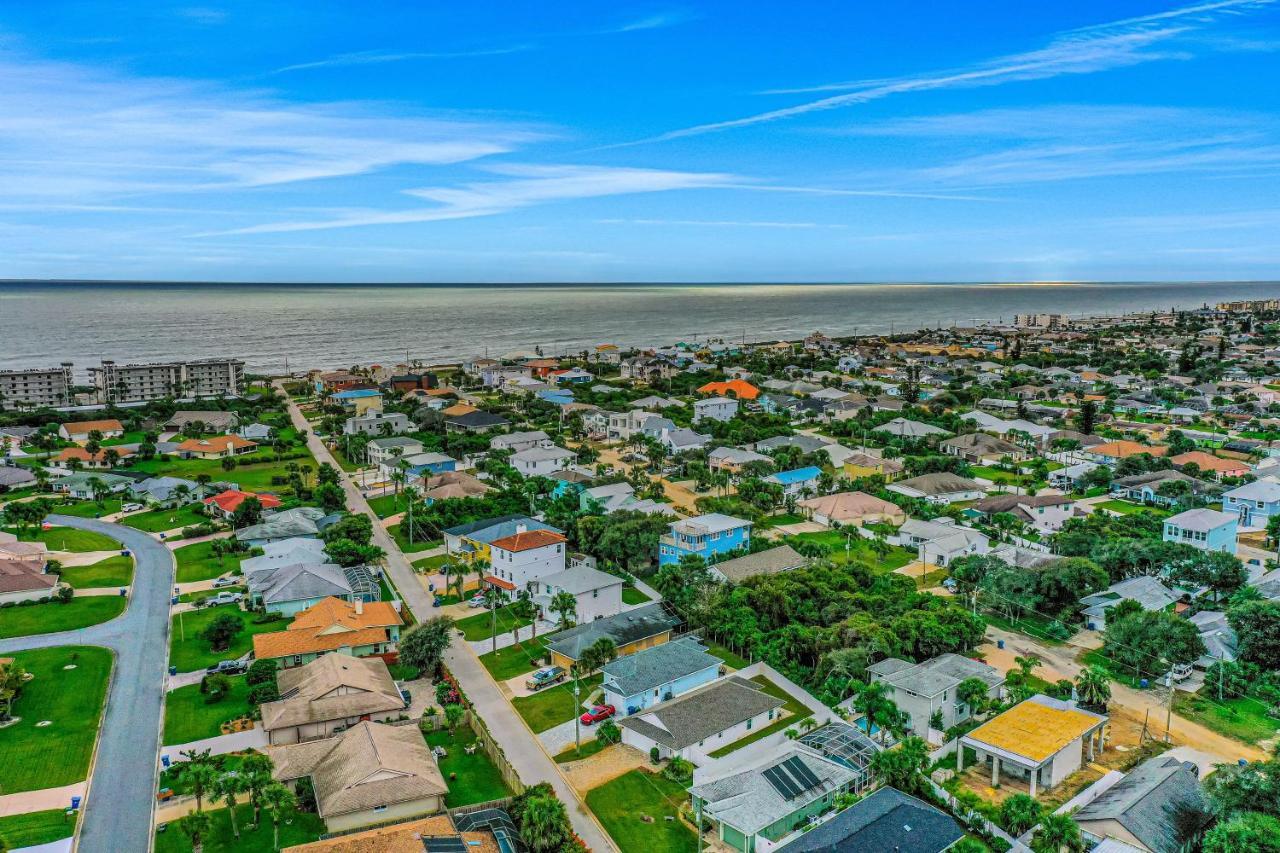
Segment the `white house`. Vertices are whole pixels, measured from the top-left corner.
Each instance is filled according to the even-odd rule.
[[[973,710],[960,700],[956,690],[961,683],[970,678],[977,678],[987,685],[987,698],[1000,699],[1004,677],[998,670],[984,663],[957,654],[943,654],[917,665],[898,658],[887,658],[867,667],[871,683],[881,682],[891,689],[891,697],[898,708],[910,716],[910,730],[922,737],[926,736],[935,713],[941,713],[943,731],[969,718]]]
[[[368,442],[366,449],[367,458],[370,464],[381,466],[386,465],[394,466],[398,459],[415,455],[423,452],[424,447],[421,441],[404,436],[373,439]]]
[[[530,584],[534,602],[539,606],[546,618],[554,618],[550,607],[552,599],[559,593],[566,592],[573,594],[577,602],[575,621],[582,623],[615,615],[621,611],[623,581],[620,577],[597,570],[583,563],[578,563],[566,570],[539,578]]]
[[[661,758],[677,755],[700,766],[712,761],[711,753],[738,740],[767,725],[781,714],[784,701],[766,693],[761,686],[745,679],[730,675],[621,719],[617,722],[622,729],[622,742],[646,754],[656,747]]]
[[[491,440],[490,445],[491,450],[507,450],[516,453],[535,448],[548,448],[553,447],[553,442],[544,430],[516,432],[497,436]]]
[[[490,545],[491,576],[485,579],[492,584],[510,592],[529,589],[534,581],[565,572],[566,540],[563,534],[550,530],[528,530],[522,525],[518,525],[514,534],[494,540]]]
[[[510,464],[523,476],[547,476],[568,466],[576,457],[576,453],[553,445],[552,447],[534,447],[517,452],[510,457]]]
[[[945,567],[957,558],[987,553],[990,549],[990,539],[980,531],[956,524],[953,519],[943,517],[935,520],[909,519],[898,529],[899,544],[917,549],[919,559],[922,563]]]
[[[985,492],[982,486],[970,479],[946,472],[938,472],[918,476],[888,484],[887,489],[909,497],[926,500],[932,503],[947,504],[979,499],[984,496]]]
[[[705,418],[721,421],[730,420],[738,412],[739,404],[737,400],[724,397],[712,397],[694,402],[694,421]]]

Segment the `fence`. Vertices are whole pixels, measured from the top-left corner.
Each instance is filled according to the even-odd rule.
[[[464,718],[467,724],[477,736],[482,748],[498,769],[504,781],[511,790],[517,794],[523,793],[526,787],[506,756],[504,751],[490,732],[485,722],[473,710],[468,709]]]

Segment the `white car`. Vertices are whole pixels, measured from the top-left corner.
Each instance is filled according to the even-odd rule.
[[[239,582],[235,577],[221,577],[214,580],[212,584],[212,588],[217,589],[237,585]]]
[[[143,505],[138,503],[126,503],[121,506],[121,511],[126,513],[139,511],[144,509]]]
[[[468,605],[472,608],[482,608],[486,607],[488,603],[484,595],[478,594],[470,599],[469,598]]]
[[[229,592],[223,591],[214,596],[209,597],[205,599],[206,606],[214,606],[237,603],[242,600],[243,594],[236,592]]]

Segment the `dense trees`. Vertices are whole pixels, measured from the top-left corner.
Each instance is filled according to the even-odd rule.
[[[1114,608],[1109,616],[1104,634],[1104,650],[1108,657],[1117,665],[1141,675],[1161,676],[1174,664],[1191,663],[1206,652],[1195,624],[1171,612],[1139,610],[1117,618],[1113,615],[1121,608]]]
[[[444,653],[451,641],[453,620],[446,616],[439,616],[426,621],[404,635],[399,642],[399,659],[404,663],[417,669],[424,675],[430,675],[437,671]]]

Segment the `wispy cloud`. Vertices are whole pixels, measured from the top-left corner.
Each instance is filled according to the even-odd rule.
[[[215,25],[223,23],[227,19],[227,14],[224,10],[212,7],[200,6],[179,8],[177,12],[178,16],[203,25]]]
[[[1044,48],[996,58],[968,67],[893,78],[850,81],[774,92],[789,94],[836,92],[842,93],[784,108],[767,111],[736,119],[707,123],[676,130],[624,145],[663,141],[774,122],[809,114],[854,106],[909,93],[962,88],[986,87],[1072,75],[1088,74],[1160,60],[1190,58],[1184,37],[1226,15],[1248,12],[1270,4],[1271,0],[1223,0],[1182,7],[1147,16],[1125,19],[1060,33]]]
[[[534,44],[520,44],[503,47],[455,51],[409,51],[371,50],[338,54],[319,60],[288,65],[275,69],[268,73],[277,74],[308,70],[419,61],[485,57],[507,55],[528,51],[534,48]]]
[[[595,221],[600,224],[636,226],[737,228],[794,229],[806,230],[813,229],[844,229],[850,227],[845,223],[825,223],[802,221],[714,220],[664,219],[601,219]]]
[[[681,24],[694,19],[694,14],[684,10],[671,10],[657,13],[629,21],[618,26],[600,31],[604,33],[624,33],[665,28]]]

